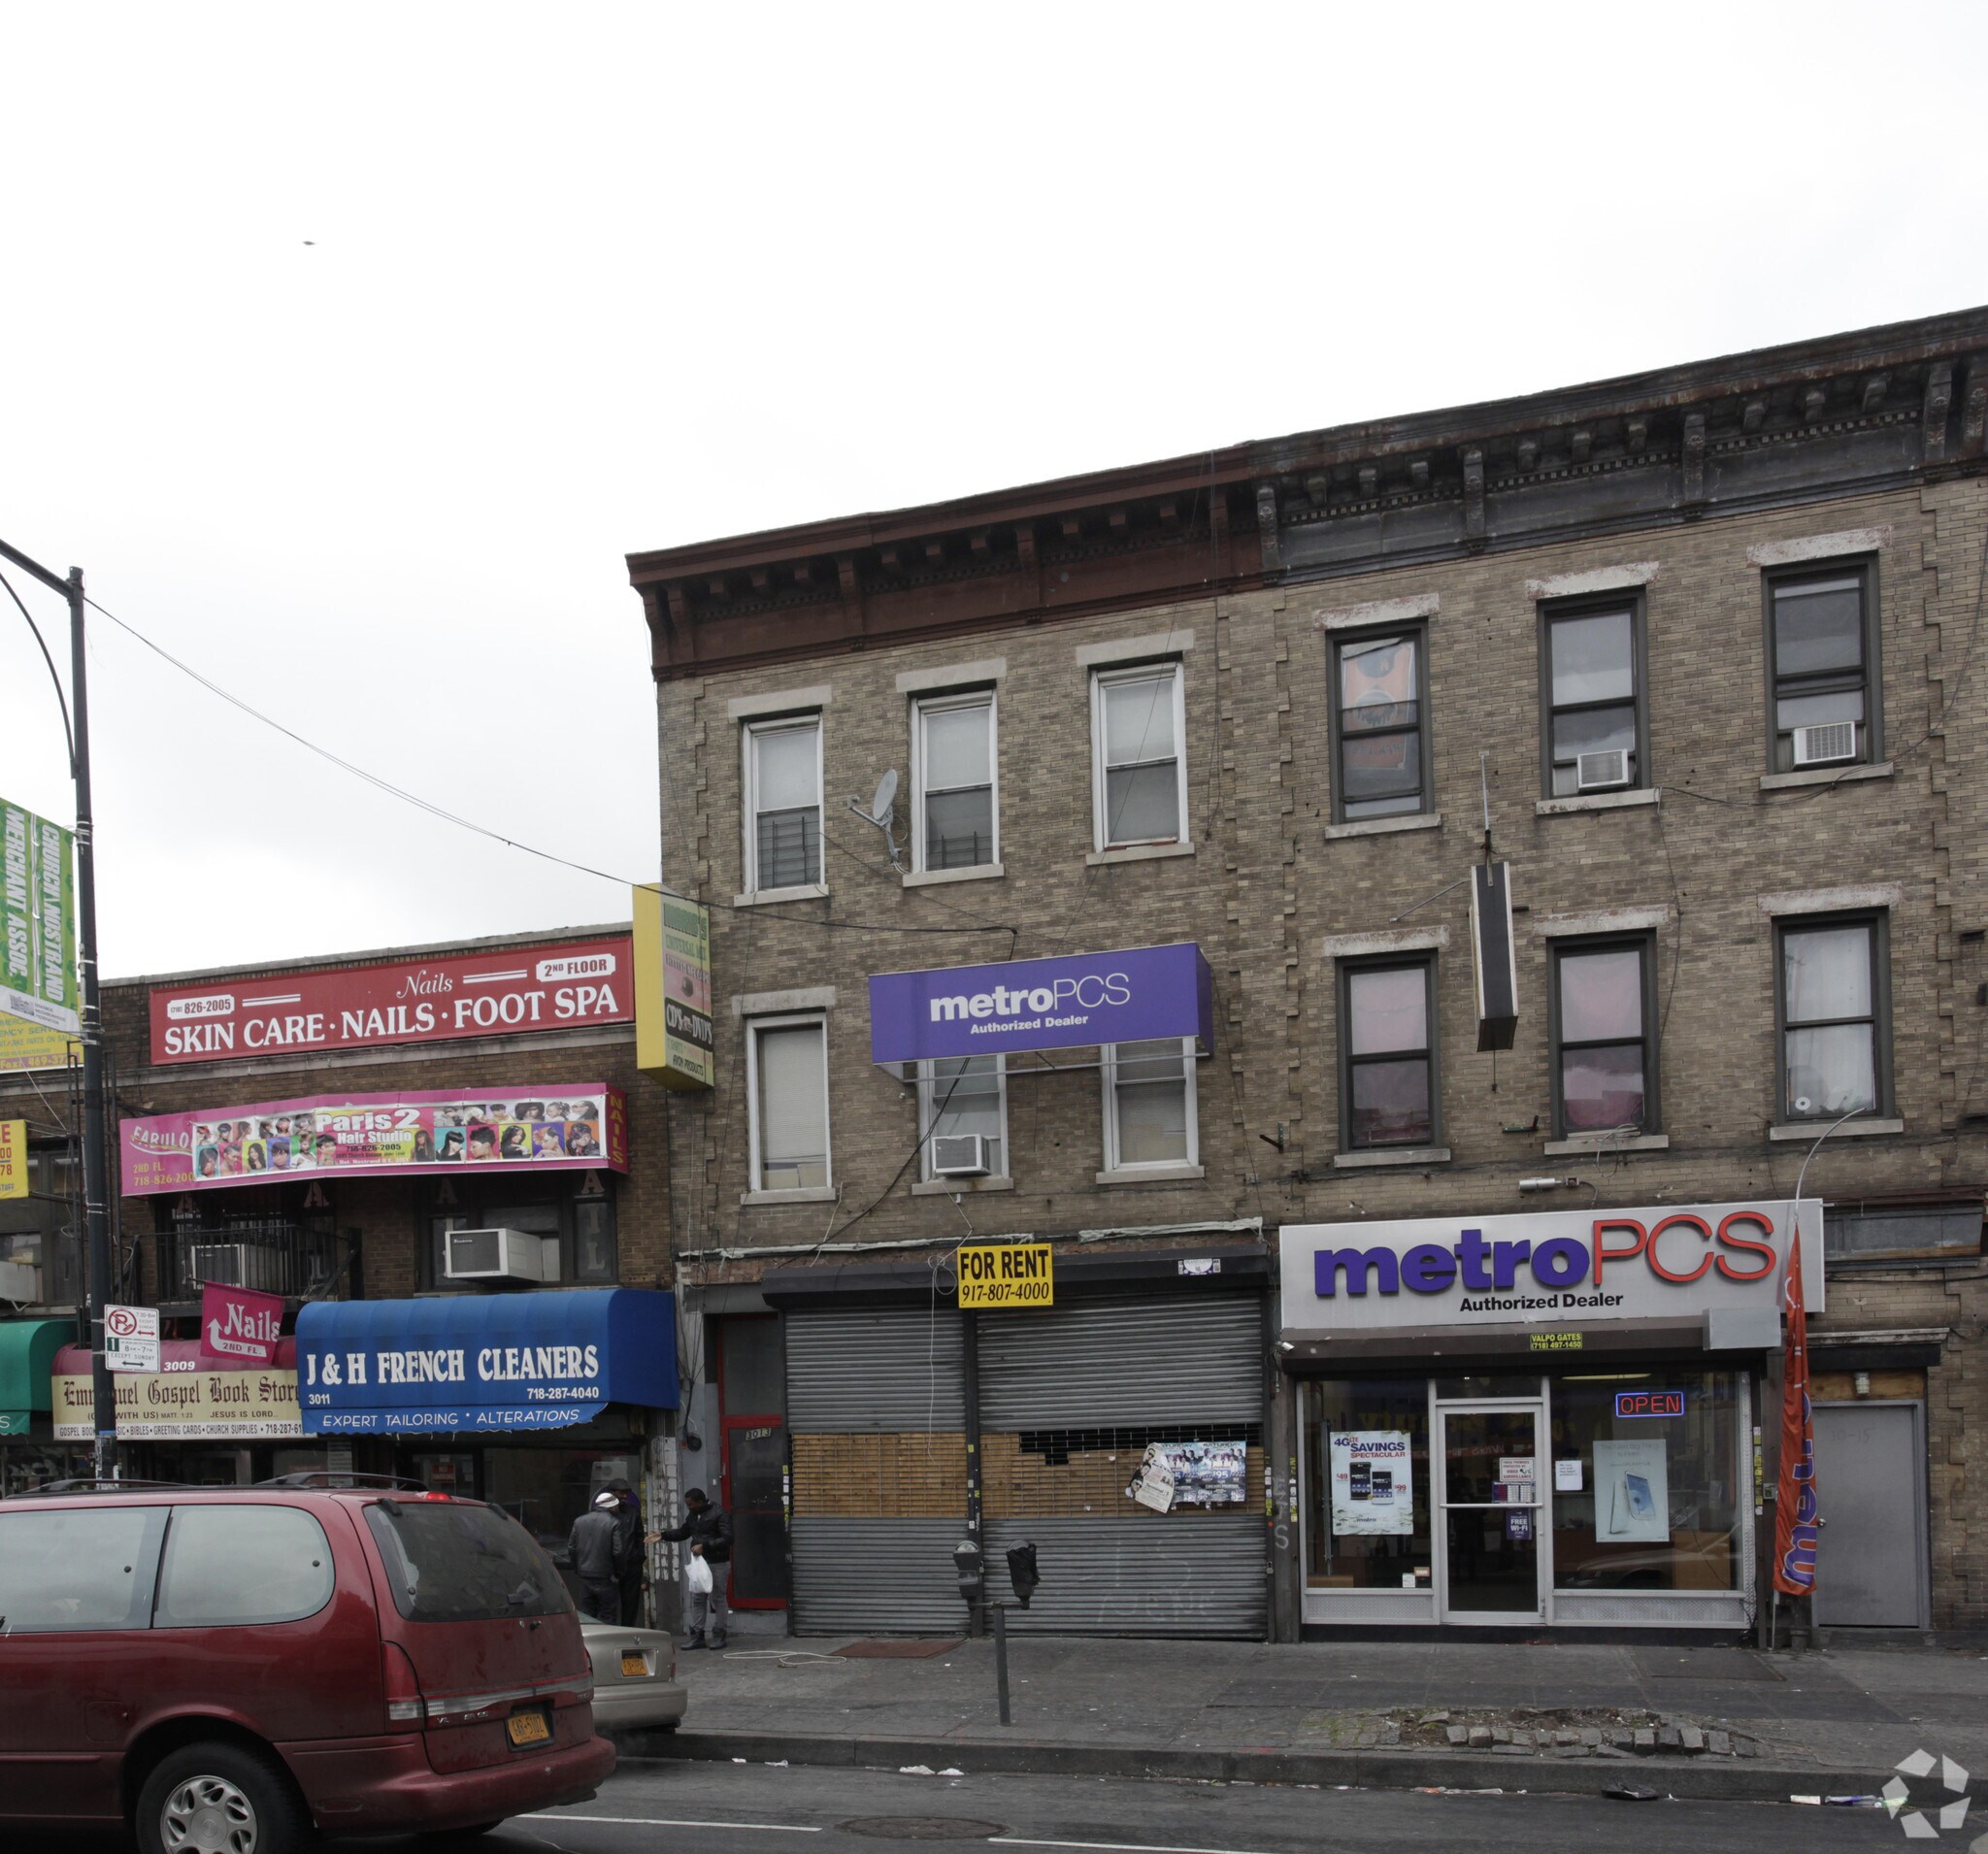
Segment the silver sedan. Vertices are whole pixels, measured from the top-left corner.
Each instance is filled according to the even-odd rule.
[[[594,1679],[593,1712],[597,1727],[604,1731],[673,1728],[682,1719],[688,1703],[685,1689],[676,1678],[675,1639],[669,1633],[602,1622],[582,1615],[580,1621]]]

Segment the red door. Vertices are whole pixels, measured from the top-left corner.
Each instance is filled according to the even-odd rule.
[[[742,1608],[779,1609],[787,1606],[788,1582],[785,1502],[786,1453],[782,1339],[778,1315],[727,1317],[715,1323],[720,1412],[720,1500],[731,1517],[734,1540],[728,1594],[731,1604]]]

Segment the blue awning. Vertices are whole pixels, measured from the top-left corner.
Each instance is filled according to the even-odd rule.
[[[299,1312],[296,1331],[298,1396],[306,1435],[503,1432],[564,1427],[592,1419],[610,1403],[672,1409],[679,1404],[673,1294],[651,1290],[619,1288],[454,1296],[405,1300],[309,1304]]]

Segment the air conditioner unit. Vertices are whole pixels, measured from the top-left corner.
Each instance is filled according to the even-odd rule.
[[[504,1228],[477,1230],[454,1230],[447,1232],[445,1274],[449,1280],[514,1280],[539,1282],[558,1280],[557,1240]]]
[[[1793,729],[1793,763],[1797,768],[1855,759],[1857,752],[1857,721],[1839,721]]]
[[[280,1294],[287,1292],[284,1253],[281,1249],[260,1244],[236,1242],[191,1245],[189,1256],[190,1272],[193,1282],[228,1285]]]
[[[937,1136],[932,1141],[932,1169],[935,1176],[985,1176],[990,1171],[987,1152],[988,1141],[981,1135],[957,1134]]]
[[[0,1262],[0,1299],[25,1306],[41,1304],[41,1270],[37,1265],[9,1260]]]
[[[1629,751],[1620,748],[1579,753],[1575,760],[1576,791],[1583,792],[1623,787],[1630,783]]]

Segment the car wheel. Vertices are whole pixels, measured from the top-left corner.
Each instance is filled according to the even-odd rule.
[[[308,1820],[286,1773],[269,1757],[228,1742],[195,1742],[169,1754],[153,1770],[140,1792],[135,1828],[142,1854],[293,1854],[302,1846]]]

